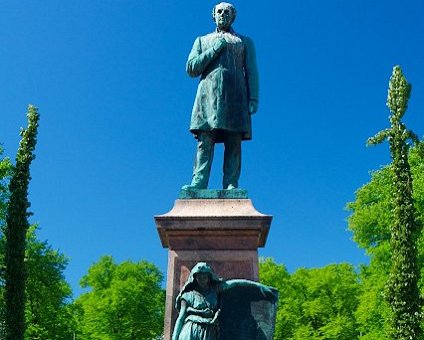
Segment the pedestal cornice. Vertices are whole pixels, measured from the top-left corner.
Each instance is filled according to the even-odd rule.
[[[171,210],[167,214],[155,216],[157,228],[163,247],[171,249],[256,249],[265,245],[271,222],[272,216],[259,213],[254,207],[250,199],[178,199]]]

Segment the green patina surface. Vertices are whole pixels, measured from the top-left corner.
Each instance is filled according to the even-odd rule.
[[[181,189],[179,199],[248,199],[248,194],[247,190],[243,189],[222,190],[214,189]]]
[[[179,313],[172,336],[172,340],[272,340],[274,331],[278,296],[277,290],[254,281],[242,279],[234,279],[226,280],[219,278],[210,266],[204,262],[199,262],[192,269],[189,277],[177,297],[175,306]]]
[[[217,28],[211,33],[196,38],[186,64],[186,71],[192,77],[200,77],[199,83],[193,107],[190,123],[190,130],[196,138],[198,142],[191,184],[183,186],[183,189],[206,189],[208,185],[215,143],[224,143],[223,189],[229,189],[238,188],[241,166],[241,141],[252,139],[251,126],[251,115],[257,112],[259,100],[259,81],[254,44],[251,39],[234,31],[232,25],[236,17],[236,10],[232,4],[222,2],[214,7],[212,16]]]

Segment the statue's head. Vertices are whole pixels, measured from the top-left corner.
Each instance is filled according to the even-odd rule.
[[[224,2],[222,2],[213,7],[212,16],[214,21],[219,29],[227,31],[230,28],[236,17],[236,10],[234,6],[232,4]]]
[[[195,275],[195,279],[198,286],[202,289],[204,289],[208,287],[209,285],[211,276],[210,273],[202,272],[200,272]]]
[[[213,280],[214,281],[219,281],[218,277],[215,273],[212,268],[208,263],[204,262],[199,262],[192,268],[188,281],[193,281],[199,277],[208,278]]]
[[[208,263],[202,262],[198,262],[192,269],[188,278],[186,282],[179,293],[177,297],[175,306],[178,311],[181,305],[181,298],[184,292],[196,289],[197,286],[203,289],[210,285],[210,284],[214,285],[225,280],[219,278]]]

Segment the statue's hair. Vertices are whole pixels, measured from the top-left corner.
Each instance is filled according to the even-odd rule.
[[[234,5],[231,4],[226,2],[221,2],[213,7],[212,12],[212,17],[215,23],[215,10],[217,6],[221,4],[226,5],[230,8],[232,15],[232,20],[231,24],[233,23],[236,17],[237,12],[234,6]]]

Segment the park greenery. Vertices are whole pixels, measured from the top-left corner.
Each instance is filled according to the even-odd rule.
[[[145,261],[136,262],[126,261],[120,264],[116,264],[111,256],[103,256],[98,262],[91,266],[87,273],[81,280],[82,287],[91,289],[77,298],[74,304],[78,328],[77,333],[79,339],[129,340],[136,339],[155,339],[162,334],[163,323],[165,294],[161,287],[162,275],[156,266]]]
[[[393,213],[390,232],[391,267],[387,284],[387,291],[385,296],[391,307],[392,313],[392,326],[391,331],[394,339],[419,339],[422,332],[420,326],[421,312],[421,299],[418,285],[419,275],[419,267],[417,247],[417,240],[421,232],[420,223],[417,218],[416,209],[414,205],[412,184],[413,180],[408,159],[409,145],[406,141],[411,140],[419,146],[419,139],[412,131],[408,130],[401,120],[406,111],[411,89],[411,85],[406,80],[399,66],[395,66],[390,80],[387,103],[391,113],[390,120],[391,128],[383,130],[368,140],[368,144],[373,145],[378,144],[387,139],[389,143],[392,160],[391,168],[392,172],[392,191]]]
[[[34,152],[36,144],[39,115],[36,108],[30,104],[27,115],[28,119],[28,127],[21,130],[21,139],[16,158],[16,163],[12,170],[11,179],[8,187],[10,196],[6,209],[5,220],[5,243],[4,260],[5,264],[4,269],[5,291],[4,295],[5,305],[4,320],[5,318],[5,340],[22,340],[24,336],[25,324],[25,286],[27,274],[26,267],[24,263],[26,247],[26,236],[29,226],[27,209],[30,205],[27,197],[30,178],[30,166],[32,161],[35,157]]]
[[[359,338],[366,340],[405,339],[421,339],[424,326],[421,297],[424,293],[424,238],[420,231],[424,219],[424,144],[401,122],[410,94],[410,86],[403,77],[400,68],[396,67],[390,82],[388,100],[391,127],[379,133],[368,141],[372,145],[388,140],[393,162],[371,173],[371,180],[356,191],[354,200],[345,206],[349,212],[348,225],[354,241],[369,255],[369,263],[356,266],[347,263],[331,264],[321,268],[302,268],[290,273],[283,264],[276,263],[271,257],[260,260],[260,277],[262,283],[275,287],[279,292],[275,339],[331,339],[348,340]],[[116,263],[112,256],[104,256],[91,266],[79,283],[87,291],[73,300],[70,286],[63,274],[69,259],[46,242],[37,238],[37,225],[30,225],[27,220],[29,203],[26,198],[29,180],[29,164],[34,157],[36,130],[31,139],[25,138],[31,129],[23,130],[21,146],[14,166],[0,148],[0,338],[33,340],[42,339],[62,340],[71,339],[98,340],[159,339],[162,333],[165,295],[162,287],[163,275],[155,265],[145,261]],[[12,233],[20,233],[25,242],[12,247],[21,251],[21,265],[15,265],[13,270],[22,272],[11,273],[7,270],[10,259],[10,241]],[[25,282],[17,285],[25,290],[18,294],[19,302],[9,302],[7,283],[14,275]],[[17,332],[21,332],[21,337],[10,330],[10,322],[18,322]],[[23,170],[19,170],[21,160],[27,162]],[[406,143],[410,138],[415,144],[412,148]],[[29,115],[37,110],[30,106]],[[37,126],[32,115],[32,127]],[[17,183],[16,176],[23,176]]]

